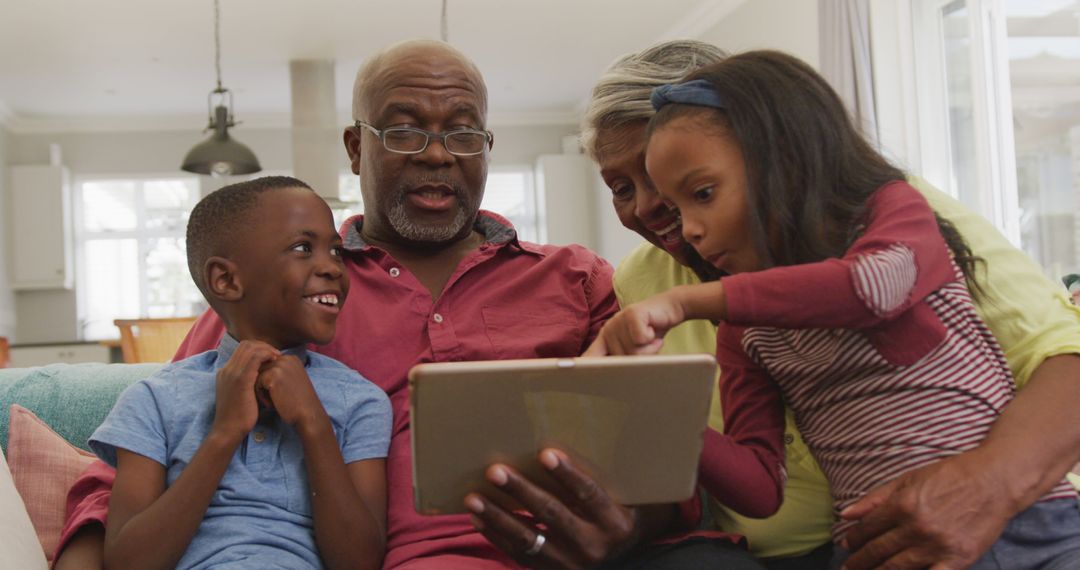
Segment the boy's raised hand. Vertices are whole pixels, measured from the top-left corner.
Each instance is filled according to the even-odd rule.
[[[322,421],[327,418],[325,410],[314,389],[302,363],[298,357],[291,355],[283,355],[267,365],[258,375],[257,386],[269,396],[275,410],[283,421],[297,429],[312,425],[311,422]]]
[[[258,419],[258,406],[255,393],[256,382],[262,367],[280,356],[280,352],[265,342],[248,340],[240,342],[227,363],[217,372],[215,415],[213,428],[231,439],[240,439],[246,436],[254,427]]]
[[[673,327],[685,320],[685,313],[682,305],[675,296],[664,292],[637,303],[628,306],[605,323],[596,339],[582,356],[590,356],[656,354],[662,346],[662,337]]]

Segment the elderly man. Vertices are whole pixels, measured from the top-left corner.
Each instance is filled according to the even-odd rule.
[[[679,523],[678,510],[672,505],[635,509],[617,505],[593,492],[597,488],[558,453],[546,449],[540,460],[566,488],[567,503],[536,493],[510,469],[495,465],[488,472],[495,482],[536,513],[546,529],[542,535],[535,523],[490,518],[500,514],[475,496],[467,503],[477,516],[418,516],[413,507],[407,371],[420,362],[568,356],[580,355],[617,306],[612,287],[612,267],[594,254],[578,246],[543,246],[518,241],[512,227],[497,215],[479,211],[493,136],[485,127],[488,93],[476,65],[446,43],[414,41],[396,45],[368,60],[357,75],[353,105],[355,124],[345,130],[344,141],[353,172],[360,175],[366,213],[347,222],[343,237],[353,291],[338,320],[336,340],[315,350],[342,361],[387,391],[395,411],[388,465],[387,567],[502,567],[520,564],[541,567],[583,567],[626,553]],[[687,548],[656,547],[633,558],[695,565],[750,558],[729,540],[687,543]],[[178,358],[215,347],[224,329],[213,312],[203,314],[179,350]],[[66,537],[82,526],[88,539],[79,545],[94,554],[101,547],[92,520],[70,520]],[[494,545],[480,532],[486,524],[499,530]]]

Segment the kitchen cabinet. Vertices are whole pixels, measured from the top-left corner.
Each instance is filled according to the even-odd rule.
[[[10,233],[7,240],[11,262],[11,287],[16,290],[71,289],[73,284],[72,223],[70,176],[66,168],[52,165],[11,166],[10,192],[12,196],[8,210]]]

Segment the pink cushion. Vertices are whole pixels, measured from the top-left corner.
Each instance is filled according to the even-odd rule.
[[[7,458],[15,487],[22,498],[38,538],[47,557],[51,561],[59,540],[64,521],[67,492],[71,485],[96,457],[92,454],[70,444],[30,411],[18,405],[12,405],[10,409],[9,437]]]

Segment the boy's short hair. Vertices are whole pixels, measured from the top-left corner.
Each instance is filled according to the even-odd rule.
[[[188,220],[186,235],[187,260],[190,273],[200,291],[210,303],[211,297],[205,287],[204,267],[207,259],[214,256],[227,254],[229,244],[243,238],[243,229],[260,195],[264,192],[289,188],[303,188],[312,190],[308,184],[296,178],[285,176],[267,176],[222,187],[203,198],[193,209]]]

